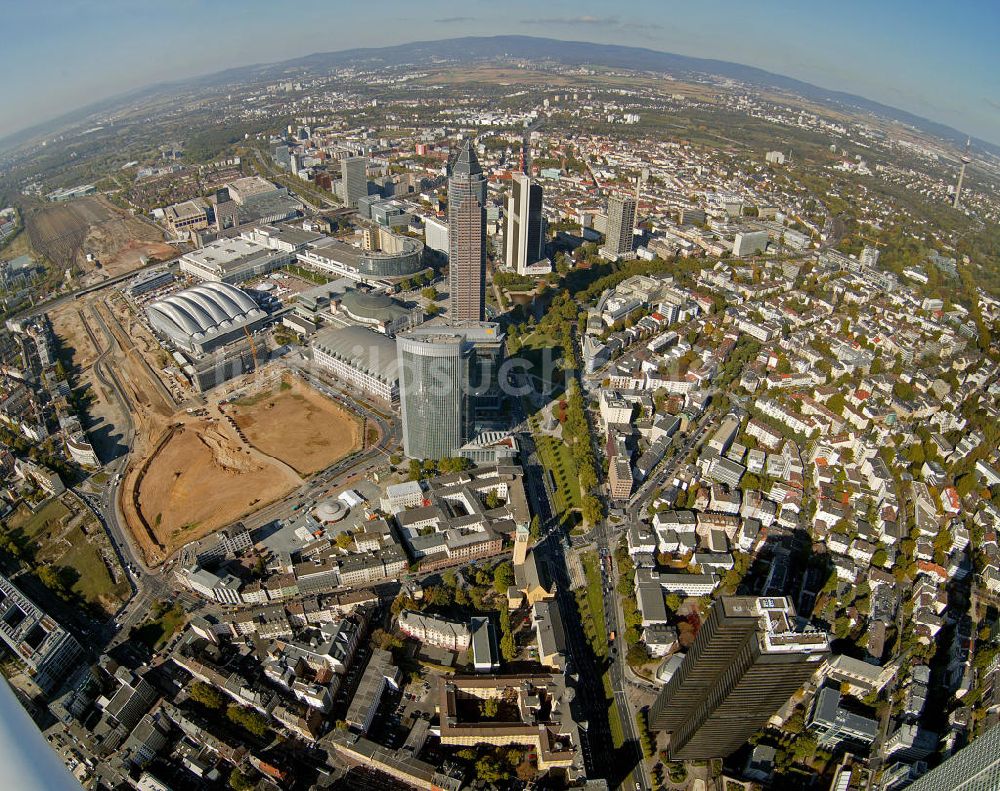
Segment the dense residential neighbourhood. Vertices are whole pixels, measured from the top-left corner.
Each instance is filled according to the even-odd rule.
[[[0,305],[0,638],[8,687],[78,784],[90,789],[313,788],[529,789],[807,789],[1000,788],[1000,258],[1000,158],[861,111],[831,113],[804,99],[721,77],[644,69],[576,65],[551,41],[552,57],[429,55],[266,68],[161,104],[98,113],[93,122],[5,153],[0,169]]]

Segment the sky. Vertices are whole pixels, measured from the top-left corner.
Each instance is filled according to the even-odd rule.
[[[1000,145],[1000,2],[996,0],[843,0],[833,3],[810,0],[699,0],[620,0],[616,2],[585,0],[466,0],[462,3],[439,0],[382,0],[376,3],[330,0],[306,3],[277,0],[0,0],[0,74],[0,137],[108,97],[159,82],[200,75],[235,66],[278,61],[317,52],[473,35],[516,34],[629,45],[756,66],[830,89],[850,92],[938,121]]]

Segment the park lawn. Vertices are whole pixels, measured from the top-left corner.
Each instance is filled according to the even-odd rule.
[[[26,541],[34,550],[35,566],[50,563],[57,567],[65,567],[76,572],[70,591],[75,595],[77,604],[85,604],[112,612],[129,596],[130,588],[126,581],[115,583],[102,557],[99,544],[89,539],[79,524],[65,531],[60,523],[70,515],[70,511],[59,499],[51,499],[33,514],[23,505],[9,522],[9,530],[20,532],[17,542]],[[91,532],[100,530],[96,524],[91,522]]]
[[[588,552],[583,555],[581,559],[586,581],[585,585],[574,590],[574,594],[586,638],[595,656],[602,660],[607,657],[609,645],[604,612],[599,563],[596,553]]]
[[[178,604],[174,604],[173,606],[163,610],[157,617],[152,618],[133,630],[132,638],[147,645],[150,649],[155,651],[163,645],[184,625],[186,618],[185,610]]]
[[[594,552],[587,552],[581,557],[587,583],[587,601],[591,616],[595,623],[597,637],[600,645],[596,647],[595,653],[602,657],[607,656],[608,646],[608,636],[604,615],[604,603],[602,589],[602,580],[599,565],[599,558]]]
[[[613,690],[613,687],[610,676],[610,669],[606,669],[602,675],[602,682],[608,707],[608,720],[614,749],[619,749],[623,746],[625,741],[623,728]]]
[[[581,506],[581,493],[577,468],[569,447],[563,442],[553,437],[541,435],[537,437],[537,446],[540,460],[544,469],[551,472],[555,480],[555,504],[557,512],[562,515]]]
[[[78,572],[79,576],[71,590],[89,602],[98,604],[107,599],[119,598],[124,599],[128,593],[128,586],[124,582],[116,584],[111,577],[106,565],[98,549],[89,542],[79,527],[75,527],[67,534],[66,538],[72,546],[57,562],[61,565],[70,567]]]
[[[11,528],[22,530],[25,536],[30,539],[34,539],[51,525],[55,525],[70,515],[70,510],[59,500],[54,498],[45,503],[36,513],[31,513],[27,507],[22,505],[10,520],[9,524]]]
[[[544,366],[544,350],[550,349],[551,359],[554,362],[561,360],[563,351],[561,345],[557,345],[552,337],[543,332],[536,330],[522,339],[521,346],[512,357],[526,359],[531,364],[531,371],[535,376],[542,377],[546,372]],[[557,371],[552,370],[547,373],[554,378],[558,378]]]
[[[161,640],[157,643],[157,647],[165,642],[184,626],[186,619],[186,615],[183,609],[175,606],[165,612],[158,621],[162,625],[163,633]]]

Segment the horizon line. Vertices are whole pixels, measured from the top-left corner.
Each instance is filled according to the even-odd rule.
[[[826,87],[791,75],[777,72],[750,64],[716,58],[688,55],[661,49],[617,43],[605,43],[576,38],[562,38],[551,36],[537,36],[510,33],[485,36],[468,35],[434,39],[419,39],[381,46],[354,47],[332,50],[319,50],[278,60],[236,64],[174,80],[157,81],[122,91],[26,126],[0,137],[0,153],[6,148],[15,148],[29,141],[34,130],[60,122],[82,113],[88,113],[76,122],[81,122],[91,115],[99,113],[100,105],[120,103],[135,95],[150,91],[180,87],[238,70],[264,68],[321,56],[341,55],[353,52],[377,52],[419,45],[427,45],[466,40],[523,39],[537,41],[556,41],[567,44],[589,45],[652,53],[696,61],[750,69],[764,75],[793,81],[807,87],[841,95],[846,98],[859,99],[889,110],[908,115],[923,122],[943,127],[976,143],[1000,148],[1000,141],[993,141],[968,133],[945,122],[935,120],[906,109],[839,88]],[[19,141],[12,146],[8,146],[10,139],[29,134],[28,140]],[[917,130],[940,139],[946,139],[935,133]],[[643,71],[634,67],[621,67],[633,71]],[[904,123],[895,119],[885,118],[884,120]]]

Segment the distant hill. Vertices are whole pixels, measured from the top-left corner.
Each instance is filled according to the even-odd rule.
[[[669,73],[677,77],[715,75],[761,87],[777,88],[813,101],[852,111],[868,113],[905,124],[963,147],[968,135],[951,127],[857,95],[825,89],[805,82],[757,68],[725,61],[690,57],[643,48],[524,36],[505,35],[492,37],[468,37],[411,43],[381,48],[362,48],[316,54],[272,64],[261,64],[230,69],[179,83],[154,86],[153,91],[182,86],[214,86],[302,74],[320,74],[346,66],[368,66],[429,65],[441,61],[472,62],[509,57],[538,60],[544,59],[572,66],[595,65],[639,71],[648,70]],[[109,100],[0,140],[0,147],[6,148],[29,137],[82,118],[86,115],[151,90],[143,88],[117,100]],[[972,137],[976,147],[1000,156],[1000,146]]]
[[[428,65],[441,60],[471,62],[508,57],[539,60],[546,59],[567,65],[577,66],[590,64],[622,69],[662,71],[677,76],[716,75],[762,87],[778,88],[810,100],[873,114],[903,123],[963,147],[969,137],[966,133],[897,108],[845,92],[834,91],[758,68],[720,60],[697,58],[643,48],[525,36],[504,35],[492,37],[469,37],[411,43],[381,48],[362,48],[315,54],[278,63],[252,66],[223,71],[200,79],[202,84],[215,84],[257,78],[272,78],[297,70],[306,73],[321,73],[348,65],[365,66]],[[972,137],[973,145],[1000,156],[1000,146]]]
[[[82,124],[96,114],[113,111],[139,98],[161,92],[177,86],[173,84],[160,83],[156,85],[135,89],[73,110],[56,118],[33,125],[0,139],[0,152],[12,151],[19,146],[39,137],[50,136],[75,124]]]

